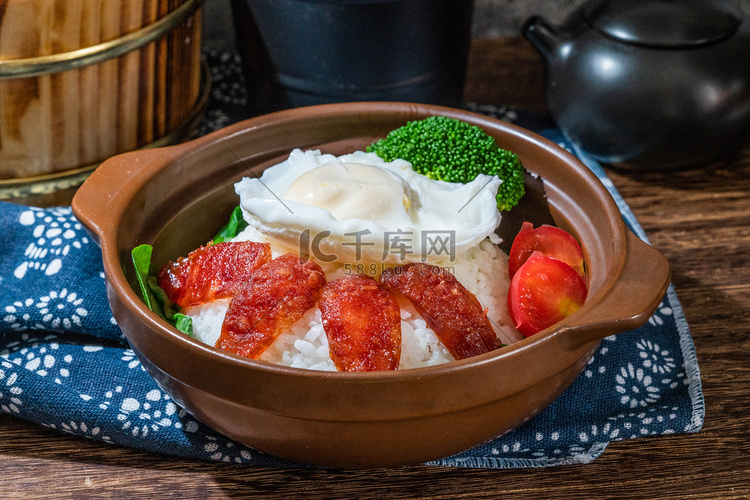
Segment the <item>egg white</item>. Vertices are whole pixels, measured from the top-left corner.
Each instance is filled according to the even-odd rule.
[[[480,175],[467,184],[436,181],[415,172],[408,161],[400,160],[386,162],[373,153],[356,152],[338,157],[315,150],[303,151],[296,148],[284,162],[267,169],[260,178],[244,178],[235,185],[244,217],[248,224],[291,251],[342,263],[355,262],[393,264],[415,261],[433,263],[449,261],[488,237],[497,242],[494,232],[500,221],[496,203],[496,194],[501,181],[497,176]],[[388,188],[403,189],[404,200],[403,213],[397,213],[398,207],[387,207],[394,213],[379,213],[372,217],[345,217],[339,211],[337,219],[329,209],[284,199],[290,187],[302,175],[326,164],[342,165],[357,164],[387,170],[395,180]],[[343,183],[343,189],[351,189],[352,184]],[[363,194],[363,203],[368,198]]]

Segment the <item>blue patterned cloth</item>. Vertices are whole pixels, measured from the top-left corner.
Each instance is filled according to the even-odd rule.
[[[108,443],[195,459],[281,467],[298,466],[240,445],[200,423],[178,405],[149,377],[123,338],[107,305],[100,251],[66,207],[41,209],[0,202],[0,379],[0,411],[54,429]],[[548,408],[521,427],[497,439],[460,454],[430,463],[434,465],[491,468],[533,467],[589,462],[600,455],[610,441],[698,431],[702,427],[705,409],[692,337],[673,287],[644,327],[605,339],[579,378]],[[206,133],[247,117],[241,112],[247,100],[236,54],[207,54],[214,80],[211,105],[198,133]],[[647,237],[601,167],[574,148],[555,128],[546,128],[545,122],[504,107],[470,105],[466,108],[534,129],[573,151],[597,174],[616,200],[626,222],[642,240]]]

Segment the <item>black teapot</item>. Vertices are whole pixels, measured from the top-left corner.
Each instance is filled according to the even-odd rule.
[[[710,0],[593,0],[581,6],[558,27],[537,16],[526,21],[522,32],[544,59],[546,70],[546,90],[549,109],[558,126],[583,150],[604,163],[633,170],[666,170],[704,165],[734,153],[750,139],[750,29],[740,6],[730,1]]]

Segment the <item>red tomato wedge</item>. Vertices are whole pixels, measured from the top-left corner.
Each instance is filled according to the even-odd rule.
[[[254,359],[261,355],[273,342],[276,338],[304,315],[318,301],[320,289],[325,285],[325,276],[319,265],[310,261],[305,261],[295,254],[287,253],[259,267],[251,273],[245,286],[233,296],[227,311],[216,347],[239,355]]]
[[[376,280],[368,276],[361,276],[352,274],[337,279],[326,284],[321,291],[319,305],[322,317],[322,323],[328,339],[331,357],[338,371],[376,371],[395,370],[399,367],[401,348],[401,321],[399,304],[393,294],[379,286]]]
[[[568,264],[578,273],[580,277],[585,279],[584,263],[582,250],[575,238],[562,229],[549,225],[542,225],[536,228],[529,222],[524,222],[521,229],[515,238],[509,253],[509,273],[512,278],[533,252],[538,251],[546,256],[554,258]]]
[[[528,337],[558,322],[578,310],[584,304],[587,294],[587,287],[580,275],[570,265],[551,257],[546,256],[541,252],[537,251],[532,253],[512,278],[508,295],[508,303],[511,316],[518,331]]]

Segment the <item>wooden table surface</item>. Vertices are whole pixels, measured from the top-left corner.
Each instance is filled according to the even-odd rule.
[[[610,172],[611,178],[644,228],[654,246],[666,255],[673,267],[673,282],[695,340],[707,410],[705,424],[701,433],[614,442],[591,464],[520,470],[478,470],[418,466],[384,470],[342,471],[308,470],[280,470],[191,461],[104,444],[50,430],[10,416],[0,415],[0,498],[245,498],[466,498],[689,498],[693,499],[750,498],[750,220],[750,146],[731,161],[697,170],[659,174]],[[544,113],[543,68],[538,56],[523,39],[476,40],[472,48],[465,100],[474,102],[515,105]]]

